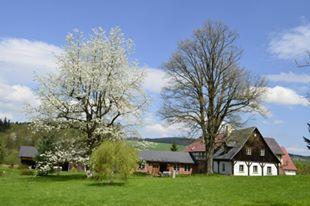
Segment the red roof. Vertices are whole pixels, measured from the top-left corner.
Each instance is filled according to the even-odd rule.
[[[282,162],[281,167],[283,170],[293,171],[297,171],[297,169],[289,155],[287,151],[284,147],[281,147],[282,150],[284,154],[282,158]]]
[[[185,148],[185,151],[188,152],[204,152],[206,151],[204,142],[203,138],[199,138]],[[220,134],[218,134],[215,140],[215,146],[216,148],[220,146],[221,146],[224,141],[226,137],[226,134],[222,133]]]

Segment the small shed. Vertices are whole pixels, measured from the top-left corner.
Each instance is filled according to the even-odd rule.
[[[20,146],[19,156],[22,164],[34,167],[35,165],[35,158],[38,154],[38,153],[37,149],[33,146]]]

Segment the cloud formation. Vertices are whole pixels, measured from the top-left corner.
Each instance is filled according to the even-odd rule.
[[[309,24],[304,24],[284,31],[273,35],[270,42],[269,43],[268,47],[268,51],[275,56],[280,59],[285,59],[290,60],[303,57],[305,56],[310,47],[310,24],[308,23]]]
[[[169,80],[168,79],[166,76],[165,72],[163,70],[151,68],[145,68],[147,76],[146,74],[145,80],[143,84],[144,88],[150,92],[159,93],[163,87],[167,85]]]
[[[7,117],[10,119],[21,121],[25,120],[24,109],[25,111],[25,105],[29,104],[34,106],[39,104],[39,101],[32,89],[26,86],[18,85],[11,85],[5,84],[0,82],[0,118]]]
[[[181,136],[188,133],[188,132],[187,128],[179,124],[169,125],[164,121],[160,120],[155,117],[154,113],[148,112],[145,116],[143,120],[143,127],[141,132],[144,137],[147,138],[153,138],[168,137],[172,137]]]
[[[31,41],[26,39],[10,38],[6,38],[4,39],[0,39],[0,80],[16,84],[28,84],[32,83],[34,73],[41,74],[45,74],[50,72],[55,71],[56,65],[56,55],[61,54],[62,50],[60,47],[54,45],[39,41]]]
[[[293,90],[292,89],[279,86],[274,86],[276,87],[272,87],[266,88],[266,93],[263,98],[264,101],[268,103],[270,103],[282,105],[287,105],[291,106],[296,105],[309,106],[310,104],[308,100],[305,97],[298,94]]]
[[[282,72],[279,74],[273,74],[265,75],[270,81],[279,82],[297,83],[302,83],[309,84],[310,82],[310,75],[308,74],[302,73],[304,74],[297,74],[292,72],[284,73],[286,72]]]

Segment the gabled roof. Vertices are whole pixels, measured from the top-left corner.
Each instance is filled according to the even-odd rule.
[[[282,162],[281,166],[282,170],[287,171],[297,171],[297,169],[293,162],[288,153],[284,147],[281,147],[281,149],[284,154],[284,156],[282,158]]]
[[[184,151],[189,152],[205,152],[206,150],[203,138],[198,138],[192,143],[186,147]],[[226,136],[226,134],[222,133],[220,135],[219,133],[215,139],[215,147],[217,148],[222,145],[225,140]]]
[[[32,146],[20,146],[19,157],[28,157],[33,158],[37,156],[38,154],[38,152],[36,148]]]
[[[274,138],[268,138],[264,137],[265,141],[274,154],[279,155],[284,155],[284,153],[281,148],[279,144],[278,144]]]
[[[177,163],[194,164],[194,162],[191,156],[188,152],[183,152],[157,151],[141,151],[139,154],[139,158],[142,160],[148,161],[159,162]]]
[[[221,159],[230,160],[240,151],[251,135],[256,128],[254,127],[249,127],[251,128],[246,128],[238,130],[233,130],[229,136],[227,138],[225,142],[226,147],[219,149],[214,155],[214,159]]]

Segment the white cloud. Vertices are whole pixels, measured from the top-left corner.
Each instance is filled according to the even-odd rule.
[[[298,74],[291,72],[285,73],[283,72],[279,74],[274,74],[264,75],[270,80],[276,82],[281,82],[298,83],[310,83],[310,75],[308,74]]]
[[[288,147],[286,147],[286,148],[289,154],[290,153],[295,154],[308,155],[310,154],[309,150],[306,148],[306,144],[304,147],[301,147],[296,145],[292,145]]]
[[[145,138],[153,138],[170,137],[174,137],[186,134],[188,132],[187,129],[180,125],[176,124],[172,125],[168,125],[165,121],[156,119],[155,115],[152,113],[147,113],[144,118],[143,123],[144,121],[141,133]]]
[[[60,54],[63,51],[60,47],[42,42],[38,41],[31,41],[26,39],[10,38],[6,38],[4,39],[0,39],[0,77],[2,81],[4,81],[16,84],[27,84],[32,83],[34,73],[42,74],[51,72],[55,71],[56,65],[56,60],[55,56]]]
[[[0,117],[4,117],[5,116],[11,119],[16,120],[22,121],[25,120],[24,110],[26,104],[29,104],[34,106],[39,104],[39,101],[37,97],[34,93],[30,88],[26,86],[16,85],[11,85],[5,84],[0,82]]]
[[[145,89],[152,92],[159,93],[164,86],[168,84],[168,78],[167,78],[165,73],[163,70],[151,68],[146,68],[145,71],[146,69],[147,76],[145,77],[144,86]]]
[[[308,100],[305,97],[298,94],[293,90],[291,89],[279,86],[276,86],[272,88],[266,88],[267,90],[265,95],[263,98],[264,101],[268,103],[271,103],[283,105],[298,105],[309,106],[310,104]]]
[[[284,123],[284,121],[282,120],[276,119],[271,122],[275,125],[280,125]]]
[[[280,59],[288,59],[290,60],[303,57],[306,55],[307,51],[309,51],[310,47],[310,24],[308,23],[309,24],[304,24],[285,31],[275,34],[269,43],[268,47],[268,51],[272,54],[273,54]]]

